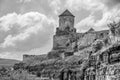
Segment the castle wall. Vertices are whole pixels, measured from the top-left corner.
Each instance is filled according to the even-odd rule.
[[[101,40],[105,38],[107,38],[109,31],[108,30],[105,30],[101,31],[95,31],[91,32],[79,33],[74,33],[70,34],[70,33],[67,35],[62,34],[60,35],[58,34],[54,35],[53,40],[53,50],[57,50],[64,49],[66,51],[72,51],[70,50],[74,51],[78,50],[76,51],[78,51],[88,47],[92,45],[90,44],[93,44],[97,39],[101,39]],[[60,53],[55,53],[58,54]],[[76,46],[76,50],[75,49]]]
[[[59,56],[62,54],[65,54],[63,52],[61,53],[59,52],[61,49],[65,51],[66,52],[71,52],[75,50],[74,46],[75,47],[77,44],[77,49],[81,50],[81,49],[85,48],[93,43],[95,40],[105,38],[107,35],[108,37],[108,30],[104,30],[106,31],[98,31],[92,32],[86,33],[88,32],[84,33],[74,33],[72,37],[72,35],[64,35],[58,36],[60,35],[54,35],[53,40],[53,49],[51,50],[58,50],[56,51],[51,51],[52,54],[53,52],[53,56],[51,55],[54,59],[55,58],[54,55]],[[34,55],[24,55],[23,58],[24,63],[25,62],[37,59],[37,58],[41,59],[43,58],[37,55],[36,56]],[[77,38],[77,41],[75,41],[75,38]]]
[[[84,36],[80,37],[77,43],[78,47],[78,49],[82,49],[82,48],[90,45],[94,42],[96,38],[96,34],[92,33],[86,33],[88,34],[84,34]]]
[[[105,30],[101,31],[97,31],[91,32],[81,33],[77,33],[78,43],[77,41],[78,49],[82,49],[87,47],[88,46],[89,46],[98,39],[102,39],[107,38],[107,37],[109,34],[108,35],[109,31],[108,30]]]
[[[26,62],[29,63],[29,62],[38,61],[46,60],[47,59],[47,55],[46,54],[42,55],[29,55],[25,54],[24,56],[23,54],[23,62],[25,62],[26,64]]]
[[[53,41],[54,39],[53,44],[53,49],[61,49],[59,48],[63,49],[61,48],[66,48],[66,45],[69,41],[70,36],[68,35],[60,36],[56,36],[56,35],[52,38],[54,38]]]

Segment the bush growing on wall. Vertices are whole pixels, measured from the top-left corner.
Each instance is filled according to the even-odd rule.
[[[100,50],[101,48],[102,50],[103,45],[103,41],[101,40],[96,40],[93,44],[92,46],[93,50],[93,52],[96,52]]]

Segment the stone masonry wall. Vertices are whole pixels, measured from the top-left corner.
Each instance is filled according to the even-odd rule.
[[[39,61],[46,60],[47,59],[47,55],[46,54],[44,55],[29,55],[25,54],[24,56],[23,54],[23,62],[27,63],[25,62],[29,63],[27,62]]]

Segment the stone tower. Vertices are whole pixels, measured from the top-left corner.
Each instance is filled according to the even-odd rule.
[[[60,27],[56,28],[56,33],[53,38],[53,48],[54,50],[59,49],[65,49],[68,48],[66,49],[71,48],[72,45],[70,44],[74,41],[76,33],[76,29],[74,27],[74,20],[75,16],[68,10],[66,10],[60,15],[59,16],[59,26]]]
[[[76,29],[74,27],[74,20],[75,16],[68,10],[66,10],[60,15],[59,16],[59,26],[56,30],[56,35],[67,35],[72,33],[76,33]]]
[[[56,33],[53,37],[53,46],[52,50],[48,53],[48,58],[53,58],[62,57],[62,58],[73,55],[76,50],[75,51],[77,43],[75,42],[77,42],[76,39],[76,34],[77,36],[76,31],[76,29],[74,27],[74,20],[75,16],[68,10],[66,10],[60,15],[59,16],[59,27],[56,28]]]
[[[74,17],[75,17],[70,11],[66,10],[60,15],[59,16],[59,29],[61,30],[65,30],[65,28],[70,28],[68,29],[72,30],[74,26]]]

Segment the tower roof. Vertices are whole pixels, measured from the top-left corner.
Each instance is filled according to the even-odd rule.
[[[59,14],[59,18],[61,16],[71,16],[76,17],[67,9],[60,15]]]
[[[96,31],[92,28],[91,28],[87,31],[90,32]]]

